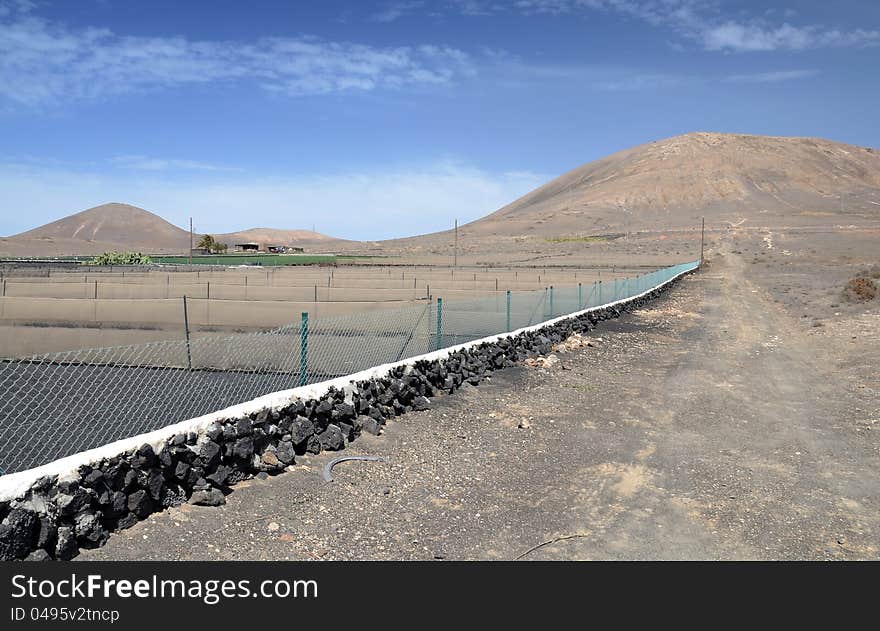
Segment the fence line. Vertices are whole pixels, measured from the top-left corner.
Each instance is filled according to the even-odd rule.
[[[0,473],[10,473],[32,468],[68,455],[215,411],[274,392],[350,374],[375,366],[532,325],[545,320],[639,295],[698,265],[693,261],[618,281],[521,292],[505,292],[472,300],[446,301],[439,295],[431,303],[393,310],[364,312],[343,316],[316,318],[303,313],[300,320],[270,331],[162,341],[143,344],[62,352],[0,362]]]

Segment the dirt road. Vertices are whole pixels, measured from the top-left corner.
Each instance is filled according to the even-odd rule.
[[[330,455],[302,460],[297,470],[272,479],[241,484],[221,508],[184,507],[159,514],[112,538],[105,548],[81,555],[85,559],[844,559],[880,558],[880,434],[876,366],[880,355],[874,314],[870,336],[833,327],[819,335],[772,300],[770,292],[750,279],[744,259],[723,245],[713,264],[646,309],[597,328],[595,347],[566,354],[550,370],[518,368],[502,372],[485,385],[437,400],[431,411],[407,415],[389,426],[384,436],[359,438],[346,453],[385,456],[390,464],[348,463],[337,466],[335,483],[323,483],[319,471]]]

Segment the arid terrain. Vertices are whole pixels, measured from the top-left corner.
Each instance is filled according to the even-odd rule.
[[[488,383],[434,401],[433,408],[392,422],[383,436],[359,438],[345,453],[384,456],[388,463],[346,463],[334,469],[335,482],[322,482],[321,469],[330,456],[304,458],[291,473],[239,485],[219,509],[186,506],[161,513],[110,539],[106,547],[82,555],[89,559],[880,559],[880,377],[880,302],[843,303],[841,282],[877,258],[877,233],[789,231],[782,235],[734,230],[711,241],[708,266],[647,308],[599,326],[591,335],[593,346],[563,354],[552,368],[514,368],[496,374]]]
[[[870,227],[880,221],[880,150],[821,139],[695,132],[634,147],[576,168],[482,218],[458,228],[459,262],[464,265],[596,265],[625,250],[631,264],[655,264],[670,257],[683,261],[699,250],[700,223],[704,217],[709,231],[722,231],[731,227],[784,229],[788,227]],[[125,204],[114,203],[92,208],[18,235],[0,238],[0,256],[92,254],[109,249],[137,249],[150,253],[185,252],[189,243],[188,232],[145,210]],[[256,228],[213,236],[228,244],[251,241],[303,246],[309,252],[340,252],[404,258],[408,264],[449,265],[453,260],[454,238],[452,230],[375,242],[347,241],[304,230]]]
[[[660,255],[681,256],[698,250],[701,219],[705,218],[707,230],[719,232],[734,226],[747,228],[856,227],[875,226],[880,218],[880,151],[819,139],[708,133],[692,133],[634,147],[583,166],[561,176],[491,214],[459,228],[459,248],[465,261],[484,263],[541,261],[546,264],[584,263],[626,250],[634,262],[650,262]],[[366,252],[403,254],[423,260],[452,255],[453,231],[369,244]]]
[[[362,436],[342,453],[384,456],[388,463],[346,463],[335,469],[336,482],[322,482],[321,468],[333,455],[302,457],[288,474],[239,484],[219,509],[186,505],[158,514],[112,537],[106,547],[82,555],[93,559],[880,559],[880,297],[872,293],[880,283],[880,153],[872,149],[815,139],[696,133],[635,147],[574,170],[459,231],[458,263],[481,281],[543,275],[561,284],[636,272],[699,258],[703,216],[707,264],[656,302],[592,331],[592,345],[559,355],[549,368],[519,366],[499,371],[487,382],[432,401],[431,410],[407,414],[390,423],[381,437]],[[427,274],[446,275],[453,258],[453,234],[449,231],[381,242],[312,241],[309,251],[367,254],[376,257],[347,268],[341,276],[384,270],[401,285],[360,286],[366,301],[388,291],[407,301],[463,288],[428,280]],[[47,236],[56,252],[77,235]],[[27,238],[23,235],[0,241],[0,254]],[[300,309],[293,293],[276,302]],[[473,279],[473,290],[496,294]]]

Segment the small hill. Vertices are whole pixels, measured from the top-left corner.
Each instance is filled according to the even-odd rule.
[[[151,252],[184,251],[189,248],[189,232],[174,225],[155,214],[135,206],[119,203],[108,203],[88,209],[6,239],[4,245],[17,242],[22,247],[31,249],[36,255],[69,253],[89,254],[110,249],[143,250]]]
[[[0,254],[19,256],[91,255],[110,250],[134,250],[150,253],[185,253],[191,241],[189,232],[142,208],[122,203],[109,203],[82,211],[20,234],[0,239]],[[256,228],[245,231],[214,235],[217,240],[231,246],[235,243],[254,242],[267,244],[321,246],[336,242],[333,237],[306,230],[279,230],[267,228]],[[202,234],[193,234],[194,245],[198,243]]]
[[[247,243],[251,242],[263,244],[284,245],[296,245],[304,243],[313,244],[324,244],[338,240],[333,237],[308,230],[284,230],[268,228],[253,228],[237,232],[213,235],[219,242],[228,244],[230,247],[236,243]]]

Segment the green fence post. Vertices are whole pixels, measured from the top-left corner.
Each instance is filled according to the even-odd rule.
[[[582,307],[582,283],[578,282],[578,309],[579,311]]]
[[[191,354],[190,333],[188,319],[187,298],[185,294],[183,297],[183,308],[185,331],[185,342],[187,358],[188,370],[192,371],[192,359]]]
[[[301,312],[301,336],[300,369],[300,386],[306,385],[307,381],[307,366],[308,344],[308,312]]]
[[[442,298],[438,297],[436,307],[436,346],[435,350],[439,350],[441,348],[442,334]]]
[[[511,329],[510,319],[511,313],[511,291],[508,289],[506,293],[506,330],[509,332]]]

